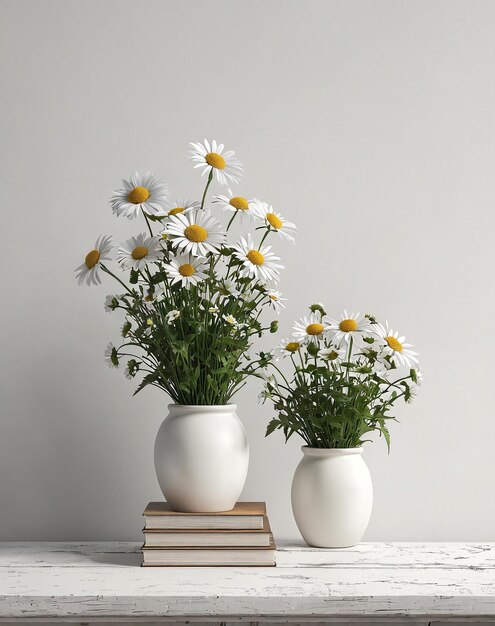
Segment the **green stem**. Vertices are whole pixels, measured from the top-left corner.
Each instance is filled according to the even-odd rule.
[[[237,210],[236,210],[231,218],[228,223],[226,230],[229,231],[230,227],[237,215]]]
[[[346,359],[347,363],[351,362],[352,355],[353,339],[352,335],[351,334],[349,342],[348,351]],[[349,367],[347,367],[346,370],[346,376],[345,380],[349,382]]]
[[[130,295],[134,297],[133,293],[125,283],[112,272],[102,263],[100,263],[102,270],[110,275],[122,285]]]
[[[201,210],[203,210],[206,197],[207,191],[212,180],[213,174],[213,168],[211,168],[208,178],[208,179],[203,195],[201,203]]]
[[[258,249],[259,251],[270,231],[270,229],[267,229],[258,247]]]
[[[146,214],[142,208],[142,212],[147,224],[151,238],[152,237],[154,236],[148,216]]]

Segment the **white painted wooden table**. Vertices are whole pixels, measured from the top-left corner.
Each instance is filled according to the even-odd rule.
[[[217,624],[236,621],[269,622],[381,623],[406,620],[411,624],[443,623],[457,620],[495,623],[495,544],[425,543],[366,543],[350,549],[326,550],[311,549],[301,544],[281,544],[277,555],[278,567],[271,568],[141,568],[140,544],[116,543],[0,543],[0,623],[148,623],[199,621]]]

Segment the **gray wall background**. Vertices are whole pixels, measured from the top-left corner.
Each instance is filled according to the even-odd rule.
[[[153,390],[131,398],[133,385],[104,364],[102,354],[108,340],[117,338],[119,321],[103,312],[103,300],[115,287],[77,288],[73,272],[100,233],[113,232],[119,241],[143,229],[139,223],[114,219],[108,204],[110,193],[129,172],[151,170],[166,180],[176,196],[199,196],[202,183],[187,161],[188,141],[214,137],[236,150],[247,171],[239,191],[268,200],[300,227],[296,246],[276,244],[286,268],[281,285],[290,302],[280,318],[281,338],[311,300],[321,300],[336,314],[345,308],[373,312],[402,330],[420,351],[425,380],[417,403],[399,409],[401,423],[392,425],[392,451],[388,457],[383,441],[367,445],[365,455],[375,481],[375,505],[367,540],[495,540],[495,481],[493,236],[495,188],[495,2],[477,0],[271,1],[4,0],[0,1],[2,226],[0,385],[0,539],[23,540],[140,539],[143,505],[160,497],[152,462],[153,439],[166,412],[167,398]],[[300,455],[298,440],[284,445],[281,435],[263,439],[270,408],[257,404],[258,386],[254,380],[236,399],[251,442],[252,460],[243,499],[266,500],[276,537],[298,537],[290,507],[290,482]]]

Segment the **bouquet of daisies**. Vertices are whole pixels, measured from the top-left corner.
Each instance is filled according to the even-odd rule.
[[[126,377],[133,379],[138,373],[144,375],[135,393],[149,385],[156,386],[168,393],[175,403],[186,405],[225,405],[250,375],[256,373],[260,365],[266,365],[270,357],[261,352],[255,359],[248,356],[253,337],[277,330],[277,322],[262,323],[262,310],[282,308],[284,299],[275,287],[283,266],[266,241],[270,235],[293,241],[296,228],[265,202],[236,195],[229,188],[226,194],[215,196],[210,208],[207,200],[208,190],[214,181],[223,185],[239,182],[243,169],[233,151],[225,151],[223,145],[206,141],[192,144],[191,160],[207,179],[201,200],[170,201],[167,186],[150,174],[131,176],[111,198],[114,215],[143,219],[144,231],[132,237],[116,248],[117,263],[123,274],[119,276],[107,265],[115,250],[110,237],[101,236],[76,271],[79,284],[100,284],[100,272],[110,275],[119,285],[119,292],[106,297],[105,311],[123,310],[124,318],[119,345],[108,344],[106,358],[110,367],[123,367]],[[252,232],[229,242],[229,232],[234,222],[247,217],[253,226]]]
[[[281,343],[277,351],[290,362],[290,374],[283,365],[274,361],[267,364],[274,371],[266,376],[262,399],[272,401],[278,415],[269,422],[266,435],[281,428],[287,441],[294,433],[298,433],[311,448],[350,448],[362,446],[368,433],[377,430],[391,447],[387,421],[396,419],[389,413],[394,404],[400,400],[411,402],[421,381],[421,374],[417,367],[417,355],[403,337],[387,325],[383,325],[370,315],[348,315],[346,311],[338,320],[328,317],[321,303],[310,306],[310,314],[296,322],[292,338]]]

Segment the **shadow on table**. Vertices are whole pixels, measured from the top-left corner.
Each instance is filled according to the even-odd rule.
[[[124,552],[114,552],[110,551],[108,552],[88,553],[87,558],[95,563],[98,563],[116,566],[131,567],[140,567],[142,562],[142,554],[140,550]]]

